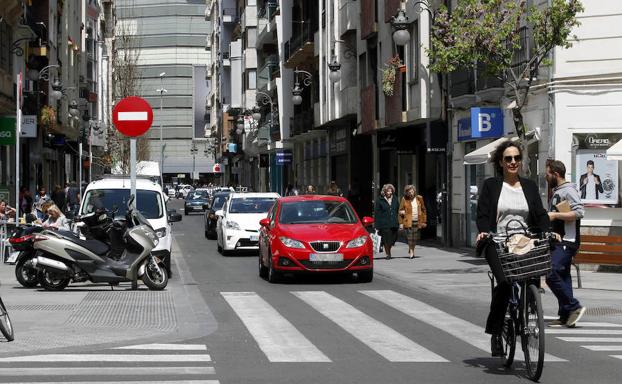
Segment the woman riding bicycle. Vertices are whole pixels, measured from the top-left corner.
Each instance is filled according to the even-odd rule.
[[[549,230],[550,224],[547,212],[543,206],[536,183],[519,176],[522,160],[522,150],[516,142],[506,141],[497,147],[492,157],[491,161],[500,177],[493,177],[485,180],[478,200],[477,215],[477,226],[480,233],[477,237],[478,242],[486,237],[490,232],[500,235],[517,230],[523,231],[521,225],[544,232]],[[502,340],[501,335],[503,328],[504,319],[511,293],[511,285],[505,279],[495,247],[489,242],[484,250],[486,259],[498,283],[493,292],[491,301],[490,312],[487,319],[485,332],[492,335],[491,340],[491,348],[492,356],[501,356],[503,352]]]

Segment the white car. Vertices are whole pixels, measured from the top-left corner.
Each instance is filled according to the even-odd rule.
[[[181,197],[185,199],[189,193],[193,191],[194,190],[192,186],[190,185],[179,185],[179,189],[178,192],[181,196]]]
[[[181,214],[166,211],[166,202],[169,198],[163,192],[161,186],[157,183],[144,178],[137,178],[136,183],[136,207],[145,217],[156,232],[160,242],[152,252],[157,257],[162,260],[170,275],[171,269],[171,262],[170,258],[172,242],[171,222],[181,220]],[[130,178],[126,176],[105,176],[104,178],[91,182],[84,191],[84,198],[81,202],[79,216],[92,212],[98,208],[105,208],[111,212],[118,208],[116,216],[124,216],[127,209],[127,204],[130,194]]]
[[[280,196],[278,193],[232,193],[222,209],[215,212],[218,219],[216,227],[218,252],[219,250],[223,255],[236,250],[258,250],[259,232],[260,227],[259,221],[266,216],[271,207]]]

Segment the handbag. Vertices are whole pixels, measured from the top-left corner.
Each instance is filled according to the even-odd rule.
[[[382,253],[382,239],[377,229],[375,232],[370,234],[371,239],[372,239],[374,254]]]

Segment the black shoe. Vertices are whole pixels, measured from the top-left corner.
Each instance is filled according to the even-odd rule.
[[[491,340],[491,352],[493,357],[497,357],[505,355],[504,354],[502,340],[502,339],[501,335],[492,335]]]

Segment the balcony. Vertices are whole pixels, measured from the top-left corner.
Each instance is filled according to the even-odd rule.
[[[303,65],[312,61],[314,56],[314,35],[315,31],[310,20],[307,20],[301,23],[293,23],[292,36],[289,41],[285,43],[284,50],[285,67],[293,69]]]
[[[268,21],[272,21],[276,15],[280,14],[280,6],[278,0],[268,0],[258,9],[257,16],[258,18],[267,19]]]
[[[308,132],[312,130],[313,124],[313,113],[311,110],[307,110],[296,113],[293,117],[290,118],[290,137],[294,137]]]
[[[280,76],[280,71],[278,55],[274,54],[267,58],[264,64],[258,71],[257,85],[257,89],[261,91],[269,91],[276,88],[275,83],[275,79]]]
[[[504,92],[504,86],[503,82],[495,77],[488,75],[482,66],[478,66],[476,70],[459,70],[450,74],[451,84],[451,101],[455,108],[468,108],[475,105],[480,102],[498,103]]]
[[[340,27],[339,34],[341,37],[350,31],[358,30],[359,20],[359,10],[358,6],[359,2],[354,0],[341,0],[340,5],[339,11]]]

